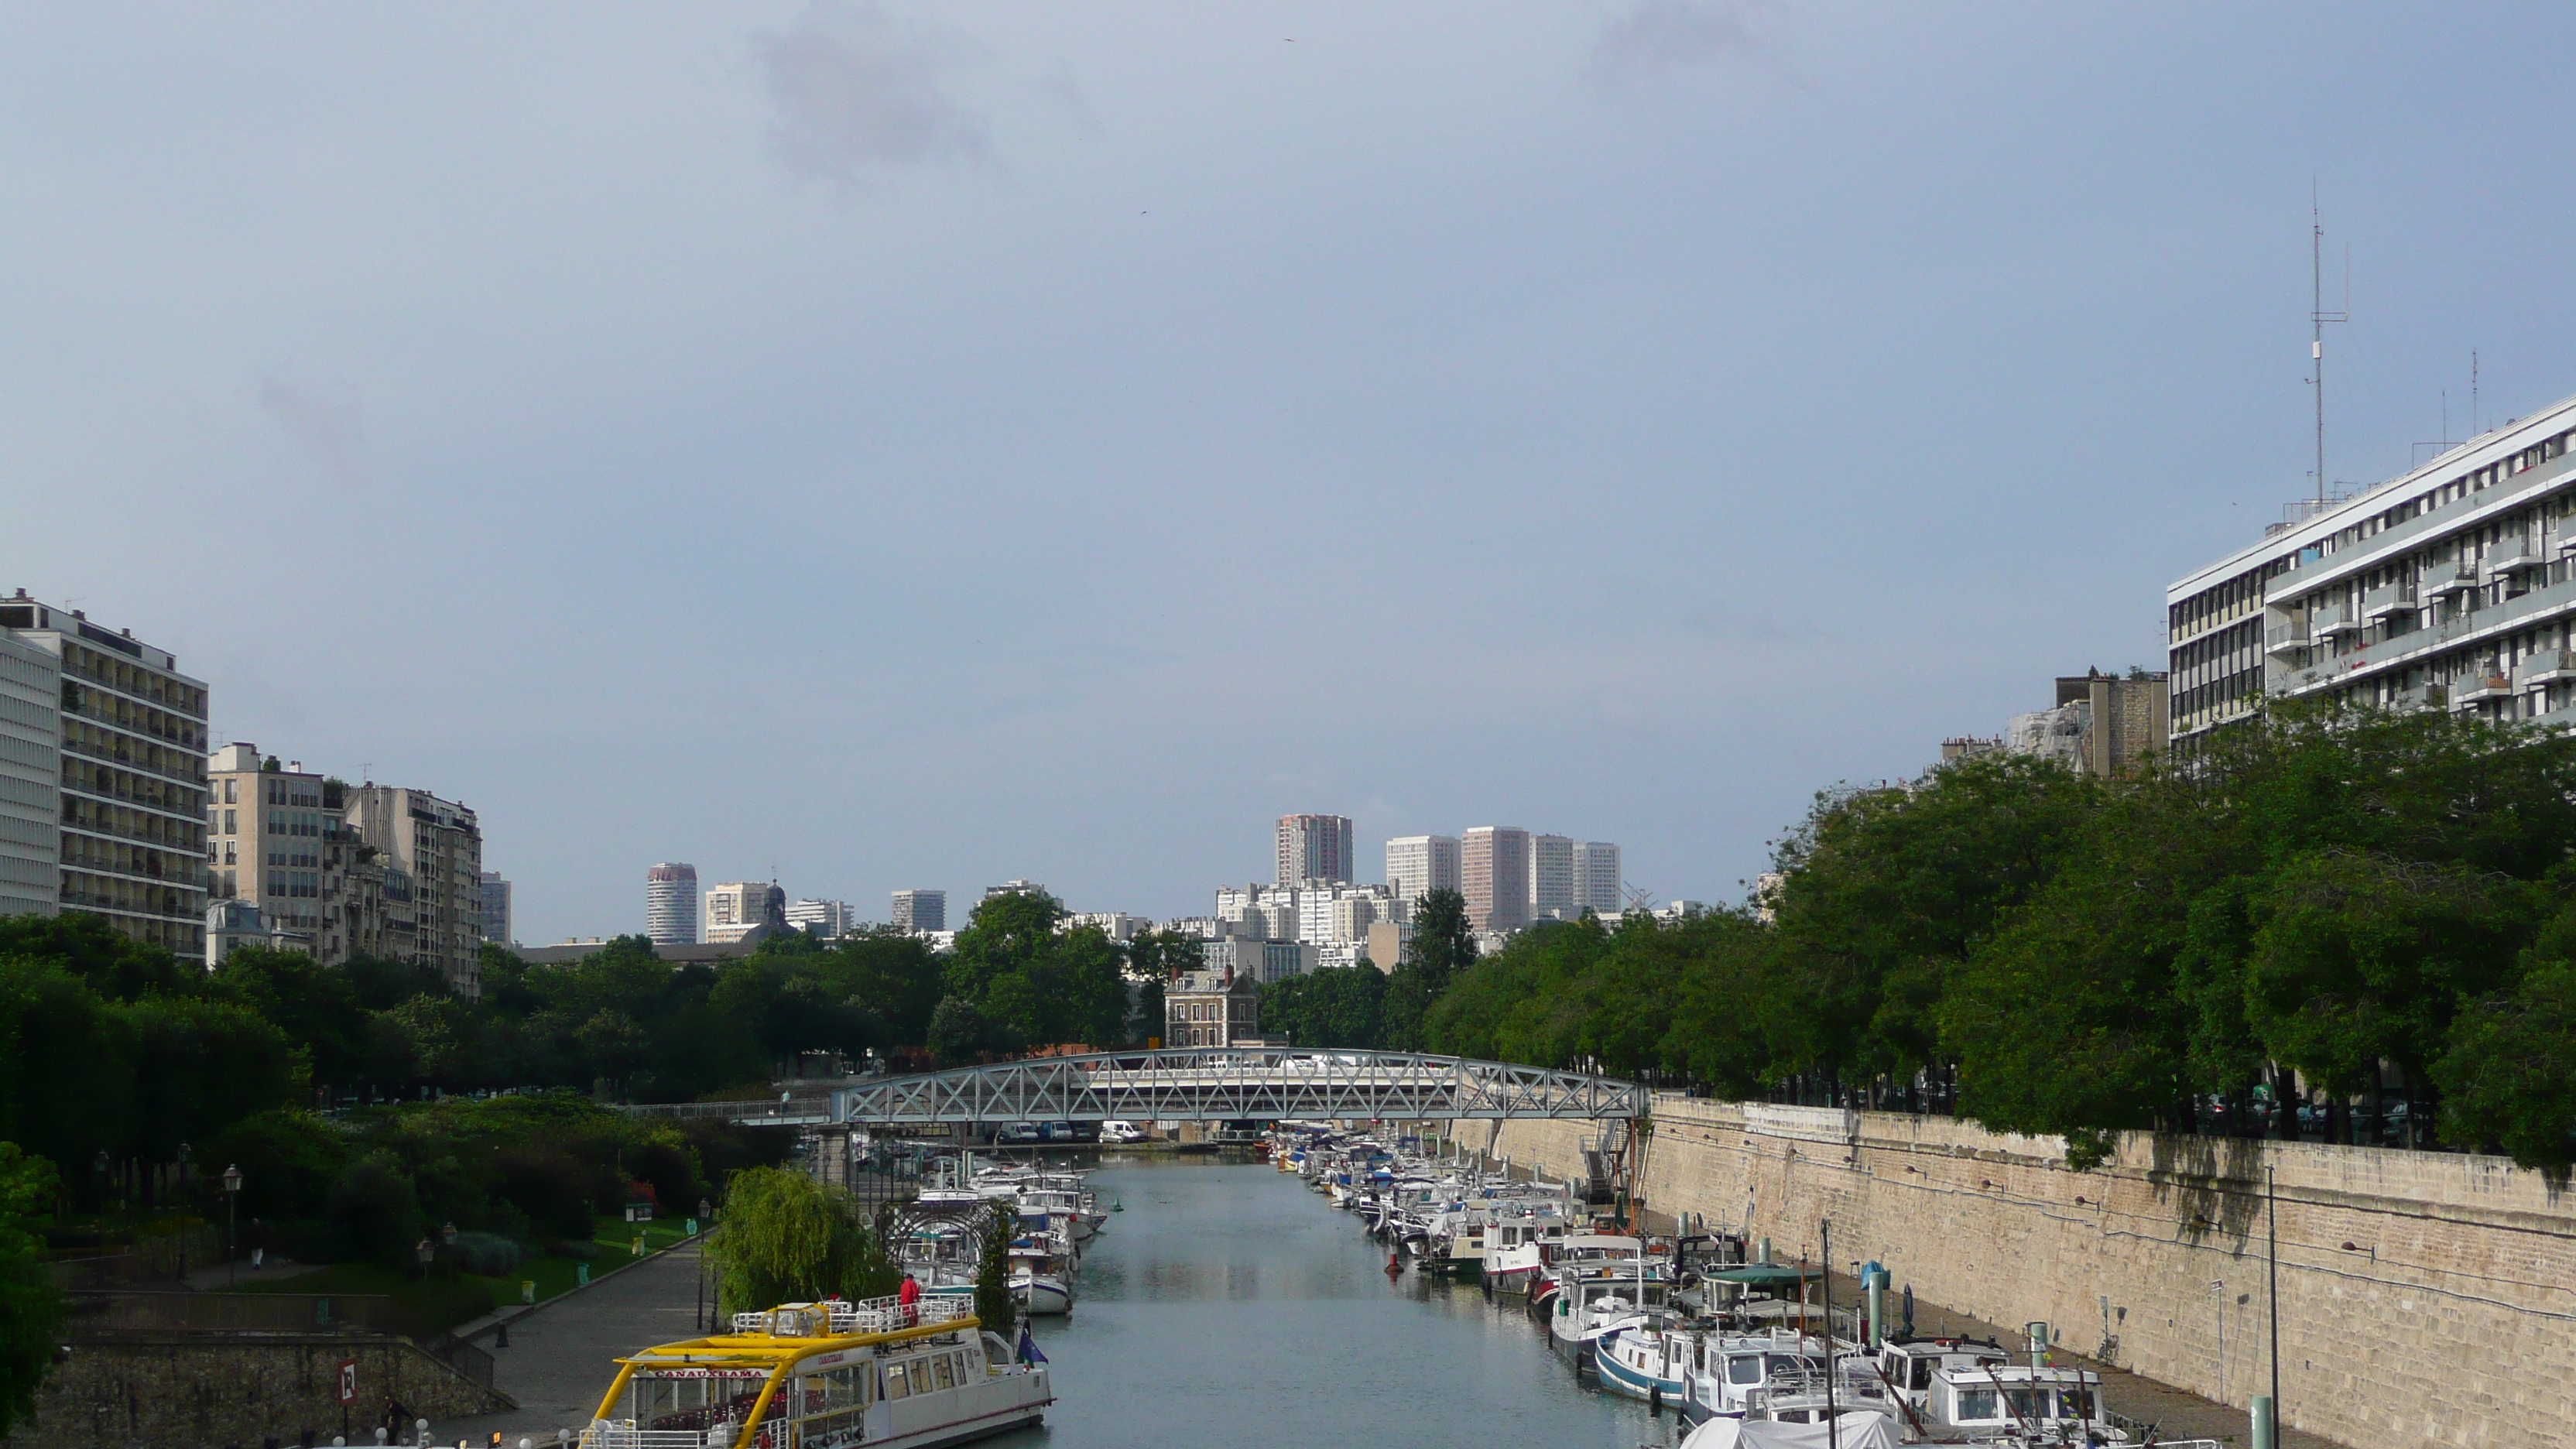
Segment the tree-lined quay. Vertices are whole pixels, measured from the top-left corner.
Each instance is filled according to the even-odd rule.
[[[1542,924],[1481,957],[1455,891],[1423,896],[1405,958],[1388,969],[1323,970],[1263,987],[1264,1035],[1306,1048],[1387,1048],[1656,1080],[1716,1094],[1954,1112],[1999,1130],[2062,1135],[2080,1168],[2132,1127],[2504,1150],[2524,1165],[2564,1173],[2576,1144],[2576,741],[2436,711],[2399,715],[2277,707],[2217,737],[2187,764],[2105,781],[2022,755],[1975,755],[1905,787],[1826,792],[1774,852],[1778,877],[1755,903],[1666,922],[1643,915]],[[244,947],[208,973],[78,916],[0,921],[0,1142],[0,1288],[10,1307],[0,1411],[30,1402],[62,1311],[45,1256],[240,1221],[272,1249],[337,1265],[333,1291],[406,1293],[426,1320],[469,1317],[526,1276],[552,1284],[598,1252],[597,1220],[640,1198],[675,1216],[788,1153],[778,1134],[624,1118],[595,1099],[670,1102],[767,1093],[775,1063],[811,1052],[947,1067],[1066,1047],[1141,1048],[1160,1030],[1162,982],[1201,960],[1194,938],[1153,930],[1117,943],[1033,891],[985,900],[948,952],[883,929],[828,943],[789,933],[720,968],[663,963],[639,937],[558,966],[487,950],[479,1000],[452,996],[436,973],[367,960],[330,970],[294,953]],[[878,1225],[831,1217],[831,1261],[873,1282],[882,1250]],[[241,1168],[237,1198],[216,1174]]]

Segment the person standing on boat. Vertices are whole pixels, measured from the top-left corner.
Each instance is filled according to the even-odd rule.
[[[898,1303],[902,1308],[904,1322],[908,1328],[917,1324],[917,1304],[922,1291],[917,1281],[908,1271],[903,1278],[897,1294]]]

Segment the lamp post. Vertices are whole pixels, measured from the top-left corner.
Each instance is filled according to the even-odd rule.
[[[425,1237],[415,1246],[415,1255],[421,1267],[423,1281],[425,1282],[436,1253],[436,1247],[433,1240]]]
[[[237,1247],[237,1200],[244,1177],[236,1165],[228,1165],[221,1177],[227,1203],[227,1227],[226,1240],[227,1286],[232,1288],[237,1283],[237,1266],[235,1262]]]
[[[182,1203],[180,1229],[176,1235],[178,1262],[178,1278],[184,1283],[187,1276],[187,1249],[188,1237],[185,1227],[186,1173],[192,1150],[190,1143],[182,1142],[176,1148],[177,1195]]]

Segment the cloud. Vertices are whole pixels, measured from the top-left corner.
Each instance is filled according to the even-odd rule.
[[[263,381],[259,403],[320,466],[329,480],[345,488],[362,487],[367,480],[362,411],[357,401],[336,401],[306,394],[272,377]]]
[[[874,4],[818,0],[781,32],[758,32],[752,41],[776,114],[769,137],[780,162],[800,178],[852,185],[877,168],[984,158],[989,148],[984,120],[959,106],[941,87],[942,73],[976,52],[972,43],[944,28],[890,17]]]
[[[1597,86],[1614,87],[1649,78],[1675,68],[1703,63],[1723,54],[1751,50],[1760,42],[1747,20],[1756,7],[1752,0],[1722,0],[1712,5],[1689,0],[1640,0],[1623,13],[1607,19],[1596,39],[1588,74]]]

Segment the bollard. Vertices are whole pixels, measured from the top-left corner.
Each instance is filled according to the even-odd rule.
[[[2267,1395],[2257,1395],[2251,1401],[2250,1425],[2252,1449],[2277,1449],[2278,1440],[2274,1401]]]

